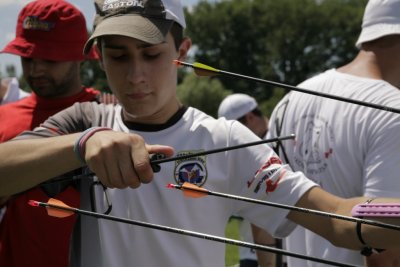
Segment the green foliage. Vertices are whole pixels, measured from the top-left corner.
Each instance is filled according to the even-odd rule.
[[[22,75],[21,75],[18,80],[19,80],[19,87],[24,90],[28,92],[31,92],[31,90],[28,84],[25,79],[24,79]]]
[[[108,86],[106,77],[105,72],[101,69],[99,64],[98,61],[94,60],[89,60],[91,61],[84,61],[81,66],[81,73],[82,83],[88,87],[92,87],[100,91],[110,93],[110,90]]]
[[[219,80],[214,78],[198,77],[192,73],[188,73],[185,77],[180,85],[178,85],[177,92],[178,97],[184,105],[194,107],[216,118],[219,105],[223,98],[230,94],[231,92],[225,89]]]
[[[191,10],[186,10],[187,24],[186,34],[191,37],[196,47],[194,54],[194,60],[225,70],[238,73],[294,85],[317,73],[333,67],[337,67],[349,61],[357,52],[354,44],[359,35],[363,11],[367,0],[224,0],[212,2],[201,1]],[[259,102],[263,102],[273,97],[275,91],[268,86],[231,78],[225,78],[219,77],[225,87],[235,92],[242,92],[256,97]]]
[[[247,75],[253,75],[259,77],[259,58],[266,53],[262,51],[263,45],[256,40],[259,38],[252,29],[255,21],[252,17],[253,9],[252,1],[246,0],[236,0],[234,1],[223,1],[214,3],[202,2],[195,6],[192,12],[186,12],[187,20],[187,29],[186,33],[191,37],[194,43],[198,48],[195,53],[195,60],[222,69]],[[235,92],[254,93],[258,85],[242,80],[222,77],[218,77],[223,83],[226,88],[230,88]]]
[[[259,107],[263,114],[264,115],[269,118],[271,115],[274,108],[283,97],[286,93],[286,91],[279,88],[273,88],[272,90],[272,94],[270,98],[266,100],[259,102]]]

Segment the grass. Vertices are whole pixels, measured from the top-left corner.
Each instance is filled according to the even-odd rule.
[[[231,266],[239,263],[239,259],[238,246],[228,244],[226,245],[226,249],[225,258],[226,266]],[[228,223],[225,230],[225,236],[228,238],[235,239],[239,239],[239,223],[238,219],[231,218]]]

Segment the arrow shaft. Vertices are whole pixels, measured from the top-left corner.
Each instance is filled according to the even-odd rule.
[[[211,150],[204,151],[185,155],[168,158],[164,159],[154,160],[150,163],[155,164],[157,164],[174,161],[184,159],[200,156],[218,153],[242,148],[252,146],[268,143],[271,143],[295,138],[294,134],[287,136],[261,140],[244,144],[242,144],[234,146],[219,148]]]
[[[400,231],[400,226],[384,223],[376,221],[369,220],[346,216],[325,212],[298,207],[282,204],[271,202],[255,199],[234,195],[217,192],[212,191],[208,190],[208,191],[199,190],[195,188],[184,187],[181,185],[175,185],[175,189],[186,190],[190,190],[195,191],[201,194],[206,194],[219,197],[247,202],[255,204],[258,204],[280,208],[300,212],[316,215],[328,217],[352,222],[359,222],[368,225],[394,230]]]
[[[49,208],[52,208],[84,215],[98,218],[122,223],[140,226],[142,227],[154,229],[193,237],[214,241],[221,243],[228,244],[275,253],[279,253],[283,255],[317,262],[332,265],[330,266],[351,267],[356,267],[358,266],[335,262],[333,262],[328,260],[307,256],[301,254],[295,253],[280,249],[237,240],[208,234],[191,231],[178,228],[170,227],[162,225],[155,224],[113,216],[79,209],[70,207],[66,207],[42,202],[38,202],[38,206]]]
[[[261,140],[244,144],[234,146],[226,147],[203,151],[195,153],[187,154],[179,156],[162,159],[151,160],[151,164],[155,165],[157,164],[175,161],[200,156],[222,152],[238,149],[246,147],[275,142],[285,140],[294,139],[296,135],[292,134],[288,136],[286,136]],[[72,181],[79,180],[86,177],[90,175],[95,175],[95,173],[91,172],[90,173],[82,174],[71,177],[64,178],[48,181],[41,184],[46,185],[57,183],[68,181]]]
[[[256,82],[275,86],[303,93],[309,94],[326,98],[359,105],[390,112],[400,114],[400,109],[385,106],[367,102],[351,99],[346,98],[335,95],[318,92],[290,85],[254,77],[222,70],[216,69],[210,68],[212,69],[204,69],[199,66],[192,64],[184,62],[179,62],[179,66],[180,65],[207,72],[216,74],[220,74],[233,77],[252,81]]]
[[[335,95],[314,91],[294,86],[277,82],[262,79],[244,75],[220,70],[219,73],[221,74],[228,75],[234,77],[245,79],[257,82],[275,86],[295,91],[309,94],[313,95],[327,98],[359,105],[381,110],[387,111],[400,114],[400,109],[393,108],[381,105],[370,103],[353,99],[346,98]]]

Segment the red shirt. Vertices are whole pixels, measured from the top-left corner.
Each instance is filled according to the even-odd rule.
[[[72,216],[61,219],[48,216],[45,209],[33,208],[27,204],[30,199],[47,202],[50,197],[39,187],[32,189],[17,195],[7,202],[7,208],[0,226],[0,266],[11,266],[15,267],[24,266],[40,267],[47,266],[67,267],[69,263],[69,244],[76,216]],[[44,121],[50,116],[70,106],[76,102],[94,101],[99,92],[91,88],[84,88],[82,92],[74,96],[57,99],[43,99],[34,94],[19,101],[0,106],[0,142],[4,142],[14,137],[23,131],[32,129]],[[79,193],[73,186],[69,186],[55,197],[71,206],[79,206],[80,199]]]

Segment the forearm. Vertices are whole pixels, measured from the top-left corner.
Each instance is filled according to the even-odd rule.
[[[38,184],[58,175],[68,172],[81,166],[79,161],[73,151],[73,144],[80,134],[74,134],[58,137],[12,141],[0,144],[0,157],[2,160],[0,163],[0,196],[9,196],[31,188]]]
[[[355,250],[361,250],[363,246],[357,235],[356,228],[356,223],[327,217],[292,211],[289,213],[288,218],[325,238],[335,245]],[[328,193],[317,187],[310,189],[295,205],[300,207],[334,213],[347,216],[351,216],[351,210],[354,206],[365,202],[368,198],[364,197],[349,199],[342,199]],[[400,247],[400,231],[389,230],[379,227],[375,227],[362,224],[362,236],[364,240],[369,246],[377,248],[393,248]],[[396,219],[380,218],[379,221],[399,225],[400,219]],[[379,198],[373,202],[400,202],[400,199],[389,199]],[[369,218],[374,220],[377,218]]]
[[[373,248],[380,248],[384,249],[391,248],[400,248],[400,231],[393,230],[362,224],[361,227],[361,234],[362,238],[367,245]],[[364,246],[358,238],[356,228],[356,223],[348,222],[342,220],[333,225],[334,233],[345,234],[341,239],[339,236],[332,236],[337,240],[333,241],[336,245],[359,250],[363,248]],[[356,205],[365,203],[368,198],[366,197],[358,197],[360,198],[346,199],[342,199],[340,205],[335,213],[348,216],[351,216],[351,210]],[[370,217],[366,217],[365,219],[396,225],[400,225],[400,218]],[[400,203],[400,199],[386,198],[375,198],[373,203]],[[348,238],[346,241],[346,234]]]

